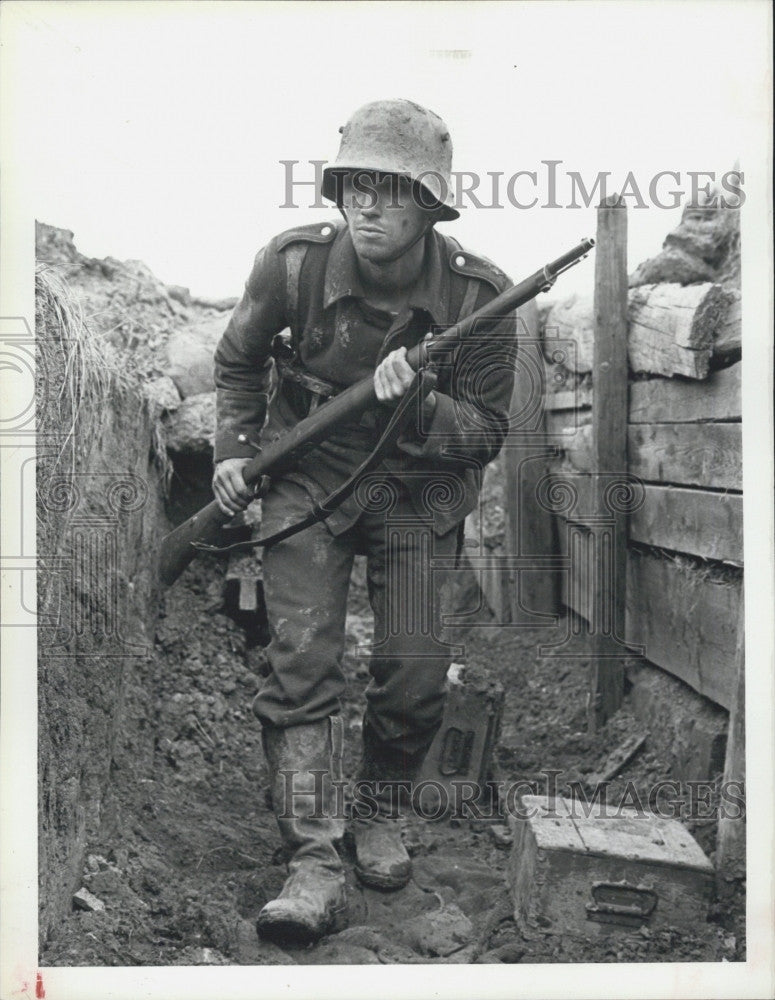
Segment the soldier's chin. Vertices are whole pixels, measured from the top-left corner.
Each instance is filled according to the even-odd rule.
[[[374,264],[384,263],[394,260],[404,252],[402,246],[395,246],[379,238],[365,238],[359,234],[354,243],[357,255],[362,259]]]

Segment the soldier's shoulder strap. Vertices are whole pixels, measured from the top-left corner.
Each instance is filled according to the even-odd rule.
[[[444,234],[448,266],[454,272],[469,279],[457,317],[458,321],[471,313],[474,309],[482,283],[489,285],[498,295],[514,283],[500,268],[487,258],[479,254],[475,254],[462,247],[460,243],[448,234]]]
[[[296,318],[298,306],[301,269],[309,246],[329,244],[333,242],[343,224],[337,221],[295,227],[282,233],[277,239],[277,249],[281,252],[285,262],[286,282],[286,298],[289,316]]]

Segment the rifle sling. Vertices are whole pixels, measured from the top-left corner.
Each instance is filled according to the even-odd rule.
[[[193,541],[191,545],[199,551],[217,554],[246,551],[278,542],[294,535],[331,515],[356,489],[360,479],[375,468],[393,449],[410,418],[416,413],[419,402],[434,388],[437,380],[435,375],[426,370],[421,370],[417,374],[396,408],[374,449],[345,482],[319,503],[314,503],[310,512],[297,522],[269,535],[221,547]]]

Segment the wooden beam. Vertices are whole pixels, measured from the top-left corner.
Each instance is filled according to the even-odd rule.
[[[697,379],[704,379],[708,373],[715,332],[728,308],[728,300],[720,285],[707,283],[684,286],[672,283],[639,286],[631,291],[629,301],[629,363],[632,371],[668,375],[680,374]]]
[[[708,420],[715,421],[740,420],[742,412],[741,377],[742,364],[739,362],[733,366],[713,372],[704,382],[656,378],[632,383],[630,389],[629,419],[631,423],[690,423]]]
[[[629,429],[629,449],[630,471],[646,481],[736,490],[742,490],[742,469],[741,456],[742,442],[741,423],[709,423],[705,424],[632,424]]]
[[[628,366],[627,347],[628,314],[627,221],[626,207],[617,194],[601,202],[597,212],[597,246],[595,267],[594,316],[594,394],[592,412],[592,450],[595,470],[604,473],[626,473],[627,467]],[[610,632],[596,623],[591,638],[591,668],[588,725],[593,732],[618,710],[623,698],[624,667],[621,659],[611,657],[619,650],[614,637],[624,635],[626,569],[626,524],[623,514],[615,519],[610,551],[612,565],[595,573],[593,604],[595,618],[601,617],[610,609]],[[606,548],[600,536],[595,549],[601,559]]]
[[[743,566],[742,518],[743,514],[743,499],[741,494],[719,493],[696,489],[645,484],[643,505],[630,514],[630,540],[655,547]],[[596,487],[594,476],[578,476],[568,472],[578,499],[572,511],[568,516],[575,522],[592,528],[594,521],[594,491]],[[561,515],[558,519],[559,536],[562,543],[566,532],[566,520]],[[556,475],[563,476],[562,470],[556,469]],[[567,549],[561,549],[562,554],[568,556]]]
[[[646,485],[644,504],[632,513],[630,519],[630,539],[644,544],[743,566],[743,499],[741,494],[712,493],[700,490],[650,485]]]
[[[700,693],[729,710],[732,701],[735,681],[734,670],[738,617],[742,588],[741,579],[724,582],[715,580],[700,568],[630,549],[627,566],[627,601],[626,636],[629,643],[644,645],[646,658],[687,683]]]

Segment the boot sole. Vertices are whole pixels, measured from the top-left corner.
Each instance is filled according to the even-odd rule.
[[[303,924],[297,920],[293,920],[285,917],[269,915],[263,917],[260,915],[256,922],[256,929],[259,937],[277,944],[297,944],[303,946],[311,944],[327,935],[339,932],[347,927],[347,906],[337,910],[321,928]]]
[[[400,890],[406,886],[411,879],[411,872],[407,873],[405,877],[399,877],[386,875],[382,875],[369,871],[363,870],[356,864],[354,869],[357,877],[366,886],[387,892]]]
[[[280,919],[274,920],[269,919],[256,922],[256,928],[259,938],[278,944],[296,944],[304,946],[312,943],[322,936],[325,931],[319,933],[308,928],[302,926],[295,922]]]

